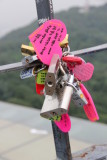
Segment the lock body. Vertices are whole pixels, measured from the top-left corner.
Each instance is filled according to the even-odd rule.
[[[67,113],[67,109],[63,108],[60,107],[60,103],[62,99],[64,87],[63,89],[62,87],[60,91],[62,92],[58,92],[59,88],[56,88],[56,89],[53,94],[52,96],[48,95],[45,96],[45,98],[42,109],[40,115],[45,118],[50,119],[54,119],[55,116],[59,116],[63,114]]]
[[[73,92],[73,87],[68,86],[64,85],[66,86],[61,86],[60,88],[59,84],[57,87],[56,85],[56,88],[53,94],[54,95],[49,96],[51,95],[46,95],[45,98],[44,102],[40,115],[45,118],[49,119],[54,117],[56,116],[60,116],[60,115],[68,113],[69,107],[69,106]],[[69,77],[69,83],[73,83],[74,77],[75,76],[71,75]]]
[[[67,112],[68,112],[71,100],[73,92],[73,87],[71,86],[66,85],[64,89],[63,94],[61,98],[62,98],[60,102],[60,108],[65,109],[67,114]],[[74,79],[74,75],[69,75],[68,78],[69,76],[68,83],[73,84]]]
[[[59,59],[60,61],[59,56],[60,55],[54,54],[51,61],[48,71],[46,76],[45,85],[45,89],[46,95],[48,95],[52,96],[55,91],[57,78],[58,78],[59,64]]]
[[[29,78],[35,76],[34,69],[35,68],[30,68],[28,69],[22,70],[20,74],[20,78],[23,79]]]
[[[35,61],[38,61],[37,55],[32,55],[34,56],[27,56],[22,59],[22,64],[27,65],[25,64],[29,64]]]
[[[88,103],[81,89],[79,88],[76,92],[74,89],[74,92],[72,96],[72,99],[74,103],[77,107],[82,107],[87,104],[88,104]]]
[[[45,80],[47,72],[47,69],[43,70],[38,73],[37,72],[36,81],[36,93],[40,95],[43,95],[44,94]]]
[[[29,46],[22,44],[21,49],[22,55],[25,56],[32,56],[36,54],[33,47],[31,46]]]

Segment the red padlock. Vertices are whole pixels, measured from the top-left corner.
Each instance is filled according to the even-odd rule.
[[[80,57],[72,56],[64,56],[66,57],[62,57],[62,60],[67,63],[71,63],[75,65],[79,65],[82,64],[82,60],[83,61]]]
[[[36,93],[40,95],[43,95],[44,94],[43,89],[44,89],[44,85],[38,84],[36,82]]]
[[[44,91],[44,84],[39,84],[36,82],[36,78],[35,76],[36,88],[36,93],[40,95],[43,95],[44,94],[43,89]]]

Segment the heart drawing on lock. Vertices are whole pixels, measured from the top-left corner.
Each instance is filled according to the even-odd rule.
[[[36,53],[38,57],[42,62],[43,63],[47,65],[49,65],[51,61],[53,54],[58,54],[61,59],[62,55],[62,50],[59,44],[59,43],[63,41],[67,33],[67,30],[65,25],[62,21],[54,19],[55,20],[50,20],[46,22],[42,25],[29,36],[29,39],[33,46]]]
[[[55,121],[55,123],[61,131],[66,133],[70,131],[71,127],[71,122],[70,118],[68,114],[64,114],[61,116],[61,120],[59,121]]]
[[[77,65],[73,68],[73,72],[75,76],[78,80],[85,81],[87,81],[91,79],[94,71],[94,67],[93,64],[89,63],[82,62],[82,64],[81,65]]]

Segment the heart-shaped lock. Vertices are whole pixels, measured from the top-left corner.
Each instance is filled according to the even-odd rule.
[[[39,58],[44,64],[49,65],[51,61],[51,59],[53,56],[53,54],[59,54],[60,59],[62,56],[62,50],[59,44],[62,40],[63,41],[67,33],[66,27],[64,23],[62,21],[54,19],[55,20],[50,20],[46,22],[42,25],[35,31],[29,36],[30,42],[31,42],[33,46],[35,51]]]
[[[82,91],[84,94],[84,95],[86,98],[88,102],[89,103],[83,106],[83,107],[86,114],[90,121],[94,122],[95,121],[99,120],[99,117],[95,106],[93,100],[91,96],[83,84],[80,84],[80,87]]]
[[[71,122],[70,118],[68,114],[64,114],[61,116],[61,120],[59,121],[55,121],[55,123],[62,132],[66,133],[70,131],[71,127]]]
[[[77,65],[72,69],[75,77],[79,80],[83,81],[87,81],[91,79],[94,71],[94,66],[90,63],[81,62],[83,63],[81,65]]]

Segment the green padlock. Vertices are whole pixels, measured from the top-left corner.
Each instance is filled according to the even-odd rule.
[[[45,80],[47,72],[47,70],[43,70],[41,71],[37,74],[36,83],[39,84],[44,85],[45,84]]]

